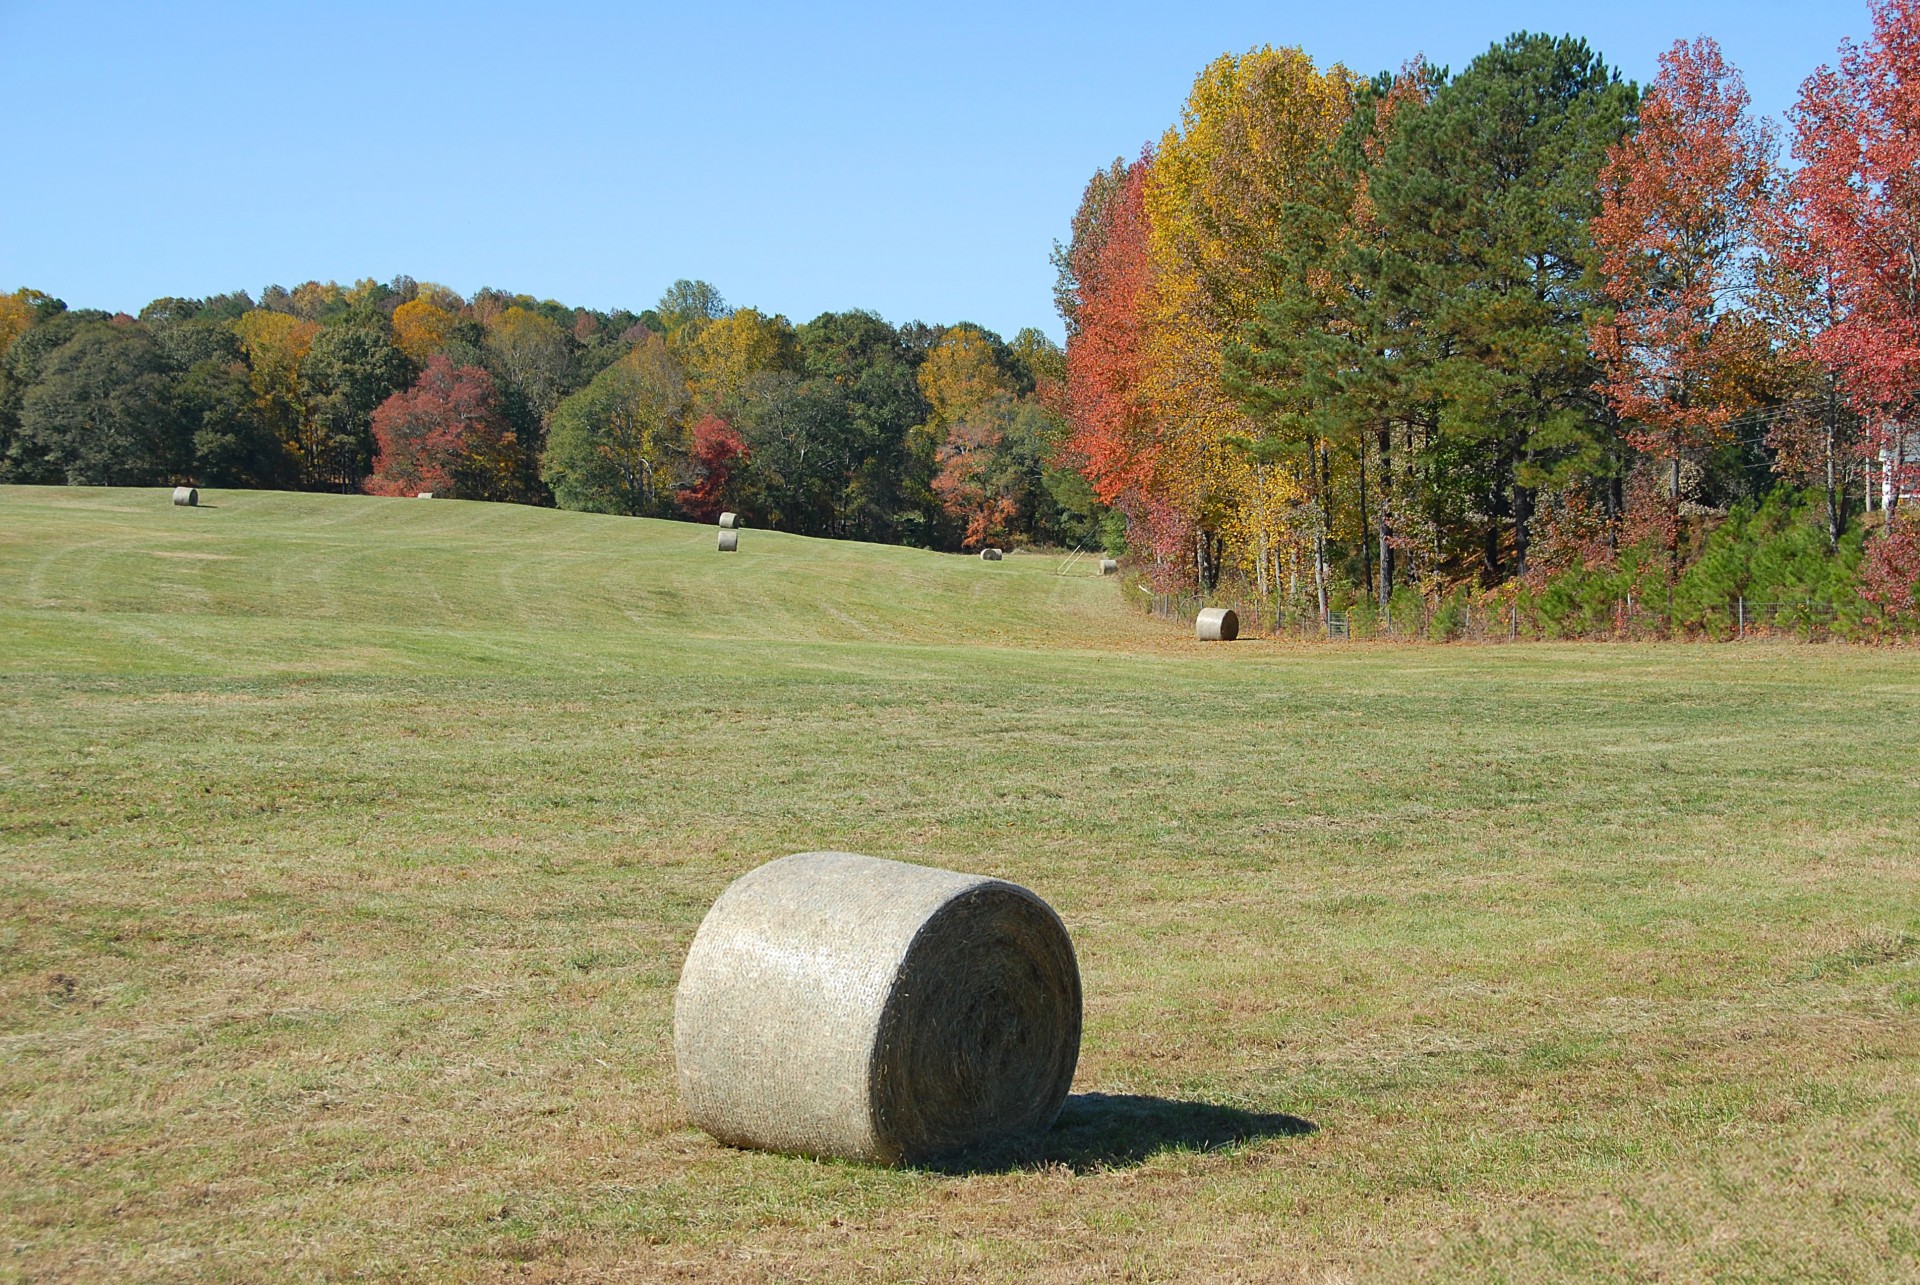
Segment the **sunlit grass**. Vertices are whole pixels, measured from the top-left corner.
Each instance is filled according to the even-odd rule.
[[[1920,1253],[1920,893],[1914,728],[1920,672],[1906,652],[1794,647],[1203,647],[1126,609],[1114,582],[1029,554],[998,563],[746,532],[739,555],[716,554],[711,529],[467,504],[212,492],[205,511],[171,509],[163,492],[0,489],[0,1097],[9,1149],[0,1189],[0,1275],[88,1278],[475,1277],[534,1269],[650,1278],[1337,1279],[1343,1276],[1897,1278]],[[677,965],[705,907],[731,877],[774,855],[827,845],[999,874],[1041,891],[1075,932],[1089,1001],[1079,1092],[1057,1135],[959,1173],[895,1172],[722,1150],[684,1127],[673,1094],[668,1028]]]

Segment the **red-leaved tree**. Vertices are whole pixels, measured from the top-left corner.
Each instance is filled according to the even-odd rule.
[[[736,495],[738,475],[752,455],[744,438],[724,419],[708,414],[693,425],[689,462],[694,480],[679,490],[675,500],[683,512],[700,521],[715,521],[723,510],[739,503]]]
[[[1601,211],[1591,225],[1614,314],[1593,328],[1591,339],[1604,373],[1599,388],[1621,417],[1630,444],[1664,464],[1668,477],[1667,547],[1677,544],[1681,461],[1720,442],[1741,405],[1744,381],[1740,378],[1763,334],[1742,311],[1754,284],[1751,271],[1774,172],[1771,132],[1749,115],[1749,97],[1739,73],[1727,64],[1713,39],[1677,42],[1660,60],[1660,72],[1641,104],[1638,130],[1610,149],[1601,177]]]
[[[1870,5],[1875,32],[1865,45],[1843,44],[1838,68],[1822,67],[1804,82],[1794,113],[1794,154],[1802,163],[1791,179],[1790,194],[1810,253],[1821,256],[1831,275],[1836,317],[1810,344],[1815,354],[1839,373],[1857,412],[1878,431],[1869,434],[1869,445],[1888,449],[1896,476],[1893,495],[1908,489],[1913,462],[1903,460],[1906,429],[1920,408],[1920,0],[1876,0]]]
[[[455,367],[445,356],[435,354],[412,388],[392,395],[375,410],[370,424],[378,447],[373,472],[362,484],[370,495],[405,495],[426,491],[472,499],[511,499],[518,451],[515,435],[504,426],[491,377],[483,367]]]
[[[1916,575],[1915,542],[1898,519],[1900,499],[1914,484],[1917,461],[1907,459],[1909,434],[1920,405],[1920,0],[1872,0],[1873,35],[1866,44],[1844,43],[1837,68],[1822,67],[1804,82],[1794,113],[1794,155],[1802,163],[1790,182],[1790,201],[1808,257],[1817,257],[1830,282],[1833,320],[1811,341],[1810,348],[1835,373],[1867,430],[1861,437],[1865,451],[1882,455],[1891,502],[1882,534],[1869,544],[1862,576],[1867,595],[1891,613],[1911,609]]]

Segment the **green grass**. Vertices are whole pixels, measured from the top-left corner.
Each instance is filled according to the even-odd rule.
[[[1920,1262],[1920,668],[1909,651],[1783,646],[1204,647],[1126,608],[1116,583],[1023,555],[999,563],[750,531],[723,557],[708,528],[442,502],[211,492],[203,510],[172,509],[165,492],[0,488],[0,853],[0,1279],[490,1278],[1052,1280],[1488,1278],[1902,1279]],[[964,1172],[891,1171],[723,1150],[687,1128],[673,1094],[669,1010],[678,964],[705,907],[733,876],[775,855],[827,845],[1001,875],[1039,890],[1074,931],[1089,1005],[1077,1098],[1052,1136]]]

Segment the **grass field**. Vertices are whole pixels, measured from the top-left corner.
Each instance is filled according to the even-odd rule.
[[[1125,607],[1116,583],[1024,555],[1000,563],[751,532],[724,558],[708,528],[462,503],[212,492],[201,510],[171,508],[165,492],[0,488],[0,1115],[0,1279],[1266,1280],[1483,1279],[1911,1280],[1920,1261],[1920,660],[1913,652],[1794,646],[1203,647]],[[1089,1008],[1076,1096],[1052,1135],[966,1171],[892,1171],[724,1150],[685,1126],[672,1084],[671,992],[704,908],[732,877],[778,854],[832,846],[1005,876],[1046,896],[1076,935]]]

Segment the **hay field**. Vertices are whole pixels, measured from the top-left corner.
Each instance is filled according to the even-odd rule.
[[[1116,582],[1019,555],[1000,563],[744,531],[739,554],[717,555],[711,528],[448,502],[211,492],[192,510],[155,491],[0,488],[0,1280],[1025,1280],[1902,1279],[1920,1262],[1920,661],[1913,653],[1796,646],[1206,647],[1124,608]],[[1076,1097],[1050,1136],[962,1171],[891,1171],[722,1150],[679,1117],[668,1038],[675,973],[704,907],[733,876],[776,855],[833,846],[1007,877],[1039,890],[1074,929],[1089,1005]]]

